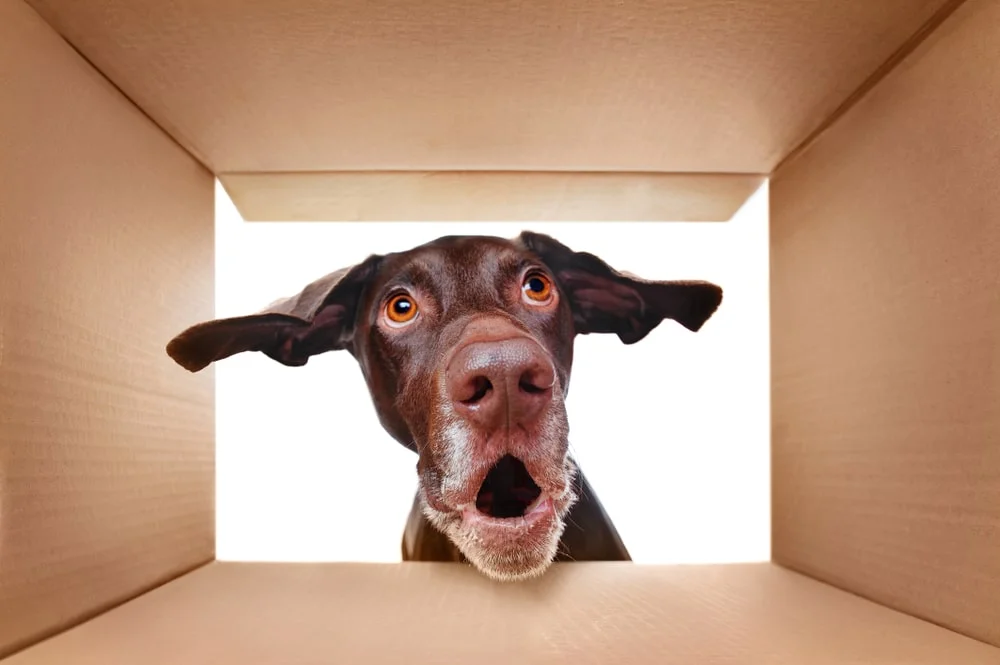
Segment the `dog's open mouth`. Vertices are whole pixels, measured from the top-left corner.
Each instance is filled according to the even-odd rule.
[[[522,517],[531,510],[542,495],[542,491],[529,474],[524,464],[519,459],[507,454],[490,470],[480,488],[476,500],[476,507],[480,513],[488,517],[499,519],[517,518]]]

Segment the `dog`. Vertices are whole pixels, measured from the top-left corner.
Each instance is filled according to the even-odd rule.
[[[455,561],[470,564],[494,581],[519,581],[542,575],[554,561],[631,561],[630,555],[596,495],[568,451],[567,397],[576,335],[616,334],[624,345],[638,343],[667,318],[693,332],[700,330],[722,303],[722,288],[707,281],[649,281],[615,269],[593,254],[575,251],[550,236],[526,231],[512,239],[487,236],[445,236],[406,251],[376,255],[314,281],[297,294],[252,315],[202,322],[183,331],[167,344],[166,353],[187,371],[198,372],[212,363],[243,352],[259,352],[288,367],[304,366],[313,355],[346,349],[359,363],[382,427],[398,442],[417,454],[418,490],[401,540],[404,561]]]

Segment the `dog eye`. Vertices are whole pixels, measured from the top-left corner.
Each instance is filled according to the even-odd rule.
[[[531,272],[526,275],[522,284],[522,291],[529,303],[534,304],[545,304],[551,300],[553,286],[551,280],[543,274],[538,272]]]
[[[415,302],[409,295],[403,294],[399,294],[389,299],[385,307],[385,314],[389,324],[396,327],[408,324],[413,321],[417,314],[418,308]]]

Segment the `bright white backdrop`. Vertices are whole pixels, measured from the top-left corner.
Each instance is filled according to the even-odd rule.
[[[572,449],[638,563],[718,563],[769,559],[769,463],[768,192],[766,184],[729,223],[476,223],[244,223],[223,189],[217,186],[217,316],[253,313],[277,298],[293,294],[313,279],[373,253],[404,249],[442,235],[468,233],[512,237],[525,228],[551,234],[574,249],[596,253],[614,266],[651,279],[691,278],[713,280],[726,290],[723,305],[702,331],[693,334],[668,320],[637,345],[624,346],[613,336],[581,336],[578,341],[568,406]],[[259,354],[245,354],[217,363],[217,552],[222,560],[323,561],[399,561],[401,531],[415,491],[415,458],[380,429],[359,369],[346,351],[313,358],[305,368],[287,368]]]

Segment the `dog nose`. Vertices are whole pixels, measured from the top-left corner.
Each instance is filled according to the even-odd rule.
[[[446,376],[448,390],[456,411],[482,427],[492,429],[503,426],[531,423],[550,400],[555,378],[555,370],[549,357],[537,343],[527,338],[514,338],[500,341],[474,342],[467,345],[458,352],[449,365]]]

